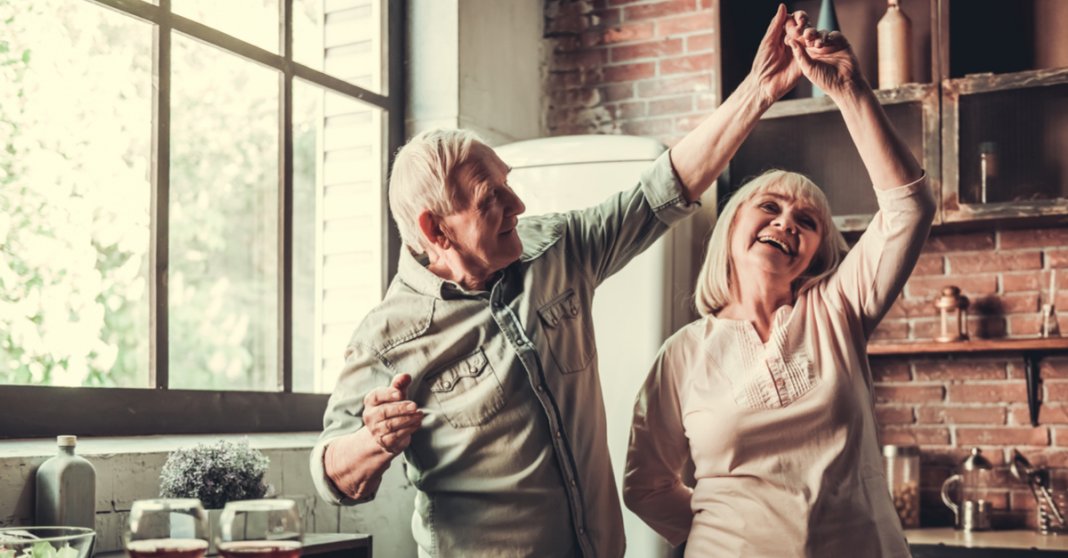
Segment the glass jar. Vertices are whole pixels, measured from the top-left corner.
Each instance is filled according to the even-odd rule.
[[[919,490],[920,472],[919,450],[918,446],[907,446],[885,445],[883,449],[885,468],[890,494],[903,528],[918,528],[920,524],[919,518],[920,508],[920,494]]]

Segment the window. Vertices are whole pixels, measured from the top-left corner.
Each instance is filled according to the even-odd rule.
[[[389,256],[400,244],[386,225],[385,181],[388,158],[401,141],[400,3],[383,0],[55,0],[0,0],[0,83],[0,307],[0,396],[16,423],[0,426],[0,437],[54,435],[317,430],[327,395],[336,381],[346,341],[360,318],[382,297]]]

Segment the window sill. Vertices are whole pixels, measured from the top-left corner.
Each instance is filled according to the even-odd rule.
[[[211,443],[219,440],[242,441],[247,439],[251,447],[260,450],[306,449],[313,447],[318,437],[319,432],[296,432],[290,433],[212,434],[114,437],[79,437],[76,451],[79,455],[90,456],[159,453],[165,453],[181,447],[187,447],[202,443]],[[56,443],[54,438],[41,438],[39,439],[27,439],[5,440],[0,445],[0,459],[45,457],[56,453]]]

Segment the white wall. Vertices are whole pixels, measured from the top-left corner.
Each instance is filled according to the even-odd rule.
[[[461,127],[477,131],[491,146],[545,135],[543,76],[545,66],[542,40],[543,0],[413,0],[408,3],[408,56],[406,132],[408,136],[433,127]]]

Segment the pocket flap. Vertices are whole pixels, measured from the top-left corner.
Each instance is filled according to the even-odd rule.
[[[561,320],[568,319],[572,319],[579,315],[579,308],[577,298],[572,288],[566,291],[541,307],[538,311],[539,316],[546,327],[552,328],[558,326]]]
[[[477,352],[451,365],[431,380],[430,387],[431,391],[437,393],[451,392],[464,378],[476,378],[483,373],[488,361],[481,347]]]

